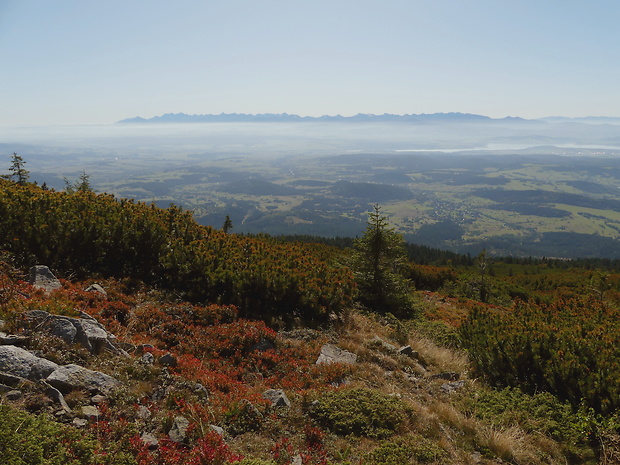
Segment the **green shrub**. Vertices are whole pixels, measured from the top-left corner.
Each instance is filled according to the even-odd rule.
[[[410,409],[399,399],[365,388],[336,391],[324,394],[314,405],[311,413],[318,421],[324,424],[336,434],[345,435],[365,436],[379,439],[386,438],[394,434],[411,413]]]
[[[367,455],[367,461],[375,465],[404,465],[431,462],[439,459],[447,453],[434,442],[419,435],[398,437],[382,442],[377,448]]]
[[[14,465],[78,465],[92,463],[96,442],[84,438],[83,434],[74,429],[62,426],[47,419],[43,416],[37,416],[16,410],[5,405],[0,405],[0,455],[3,463]]]

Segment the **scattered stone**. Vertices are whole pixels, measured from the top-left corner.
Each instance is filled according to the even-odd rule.
[[[146,421],[150,418],[152,414],[150,410],[145,406],[141,405],[138,409],[137,414],[138,418],[139,418]]]
[[[415,359],[419,359],[419,354],[417,351],[413,350],[411,346],[409,344],[398,349],[398,353],[409,357]]]
[[[450,381],[458,381],[460,377],[460,374],[455,372],[444,372],[442,373],[441,373],[430,376],[430,379],[433,380],[440,379]]]
[[[67,413],[72,413],[71,409],[66,402],[61,392],[43,380],[42,383],[46,388],[46,393],[49,397],[60,405],[62,409],[62,412]]]
[[[177,443],[181,443],[185,440],[186,436],[187,429],[189,425],[189,420],[182,416],[178,416],[174,418],[173,425],[168,434],[171,440]]]
[[[45,290],[46,292],[50,292],[54,290],[59,289],[62,287],[60,282],[53,274],[47,266],[43,265],[36,265],[30,269],[29,281],[34,287]]]
[[[144,432],[141,436],[141,441],[147,446],[148,450],[156,450],[158,447],[159,442],[158,440],[153,434]]]
[[[457,381],[448,383],[444,383],[440,388],[443,392],[447,393],[451,393],[461,388],[465,385],[465,381],[463,380],[459,380],[461,381]]]
[[[139,362],[145,365],[153,365],[155,361],[155,358],[153,354],[149,352],[147,352],[143,354]]]
[[[322,348],[319,356],[315,364],[328,364],[333,363],[352,364],[356,363],[357,359],[357,355],[347,351],[339,348],[332,344],[325,344]]]
[[[94,392],[98,392],[106,394],[116,387],[120,385],[119,381],[110,376],[100,372],[90,370],[74,364],[59,367],[50,374],[47,378],[47,382],[58,389],[62,392],[68,392],[79,389],[85,389]]]
[[[177,361],[176,357],[172,354],[168,353],[159,358],[159,362],[160,364],[165,366],[176,367],[177,365]]]
[[[0,333],[0,345],[11,345],[20,346],[24,344],[29,341],[29,338],[25,336],[13,335],[8,335],[5,333]]]
[[[225,431],[222,427],[215,425],[211,424],[210,426],[209,424],[210,429],[219,435],[223,437],[225,433]]]
[[[6,397],[8,400],[12,400],[12,401],[20,399],[23,395],[22,391],[16,390],[11,390],[6,393]]]
[[[44,378],[60,366],[55,363],[39,357],[21,348],[14,346],[0,346],[0,370],[6,374],[28,379],[33,380]]]
[[[380,338],[378,336],[374,336],[372,340],[370,342],[369,340],[369,345],[378,347],[384,351],[388,352],[393,353],[397,352],[397,347],[384,341]]]
[[[72,422],[73,426],[77,427],[78,428],[85,428],[88,424],[88,420],[81,418],[74,418]]]
[[[303,458],[300,456],[302,455],[296,454],[291,460],[291,465],[302,465],[303,463]]]
[[[15,387],[22,383],[26,381],[26,379],[21,377],[2,372],[0,372],[0,383],[13,387]]]
[[[98,394],[91,398],[91,403],[97,405],[102,404],[104,401],[105,403],[106,398],[105,396]]]
[[[81,413],[83,417],[87,418],[89,420],[93,420],[97,421],[99,417],[101,414],[99,410],[96,406],[83,406],[81,409]]]
[[[103,287],[96,283],[90,285],[84,289],[87,292],[95,292],[107,297],[107,293]]]
[[[289,407],[292,405],[284,392],[285,391],[273,389],[269,389],[264,392],[262,396],[268,400],[272,403],[272,407]]]

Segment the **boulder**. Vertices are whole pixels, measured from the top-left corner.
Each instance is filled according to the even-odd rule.
[[[284,392],[285,391],[273,389],[269,389],[264,392],[262,396],[266,399],[270,401],[272,407],[289,407],[292,405]]]
[[[81,411],[82,416],[90,420],[94,420],[97,421],[101,414],[99,409],[95,406],[89,406],[91,405],[87,406],[82,406]]]
[[[142,434],[140,438],[143,443],[147,446],[148,450],[156,450],[158,447],[159,443],[157,438],[151,433],[146,432]]]
[[[38,380],[47,376],[59,367],[56,363],[50,361],[39,357],[21,348],[14,346],[0,346],[0,371],[5,373],[11,376],[15,376],[31,380]]]
[[[107,293],[104,289],[103,287],[98,284],[95,283],[90,285],[84,289],[87,292],[93,292],[98,293],[105,297],[107,297]]]
[[[176,367],[177,365],[177,361],[176,357],[172,354],[171,353],[167,353],[159,358],[159,363],[164,366]]]
[[[45,290],[46,292],[50,292],[54,290],[59,289],[62,287],[60,282],[53,274],[46,265],[35,265],[30,270],[29,281],[34,287]]]
[[[315,364],[326,364],[335,363],[352,364],[356,363],[357,359],[357,355],[347,351],[339,348],[332,344],[325,344],[322,348],[319,356]]]
[[[114,378],[101,372],[93,371],[74,364],[70,364],[62,367],[58,367],[47,377],[46,381],[50,384],[58,389],[62,392],[69,392],[73,390],[85,389],[94,392],[99,392],[105,394],[109,393],[112,389],[120,385],[120,382]]]
[[[419,353],[413,349],[410,345],[406,345],[406,346],[401,347],[398,349],[398,353],[402,355],[404,355],[414,359],[418,359],[419,357]]]
[[[92,353],[97,354],[106,349],[114,353],[122,353],[123,351],[114,346],[115,336],[107,332],[103,326],[96,319],[84,312],[80,312],[80,318],[69,317],[60,315],[54,315],[44,311],[38,310],[33,310],[24,313],[25,320],[29,322],[33,331],[44,331],[52,335],[59,337],[69,344],[74,343],[78,343]]]
[[[180,443],[184,442],[186,435],[187,430],[189,426],[189,420],[182,416],[178,416],[174,418],[172,427],[169,431],[168,434],[170,438],[173,442]]]

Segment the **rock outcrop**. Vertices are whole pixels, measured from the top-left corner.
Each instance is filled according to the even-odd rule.
[[[26,350],[15,346],[5,345],[0,347],[0,371],[12,376],[30,380],[38,380],[46,377],[60,366],[48,360],[41,358]]]
[[[115,345],[115,336],[107,332],[103,326],[94,318],[82,311],[79,318],[58,315],[54,315],[42,310],[32,310],[24,313],[24,318],[32,332],[40,331],[44,331],[52,335],[59,337],[69,344],[74,343],[78,343],[87,349],[90,353],[97,354],[105,350],[118,354],[124,352]]]

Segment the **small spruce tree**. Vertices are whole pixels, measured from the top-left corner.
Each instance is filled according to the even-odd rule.
[[[8,170],[12,172],[12,174],[3,176],[5,178],[13,181],[20,185],[23,185],[27,183],[29,176],[29,171],[25,169],[25,162],[21,156],[14,152],[11,159],[11,166]]]
[[[228,233],[229,231],[233,229],[233,224],[228,214],[226,216],[222,229],[224,233]]]
[[[83,170],[77,180],[72,183],[65,177],[64,179],[65,185],[65,192],[72,194],[78,192],[94,192],[90,183],[90,175]]]
[[[381,214],[380,207],[375,204],[374,211],[369,213],[366,229],[362,237],[355,240],[354,247],[353,268],[359,292],[359,299],[361,303],[370,309],[382,313],[391,313],[399,317],[413,317],[414,303],[410,288],[410,283],[400,272],[401,265],[406,261],[407,254],[402,236],[389,227],[387,218]]]

